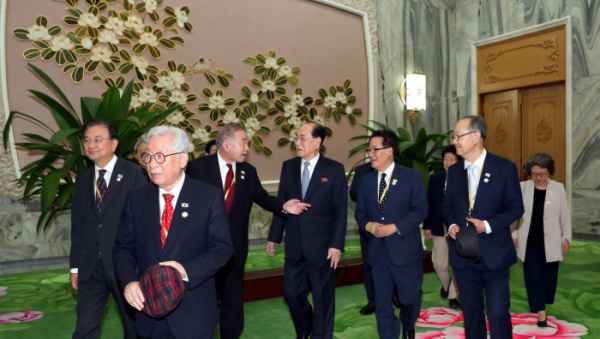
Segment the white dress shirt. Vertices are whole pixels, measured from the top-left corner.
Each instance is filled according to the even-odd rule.
[[[229,169],[227,165],[228,163],[220,156],[220,152],[218,151],[217,151],[218,163],[222,181],[223,189],[225,189],[225,185],[227,173],[228,173]],[[232,162],[234,163],[231,163],[232,167],[232,169],[235,179],[236,167],[236,162]]]
[[[300,178],[302,181],[302,178],[305,166],[304,164],[307,162],[311,164],[308,167],[310,178],[312,178],[312,174],[314,173],[314,170],[320,156],[320,153],[318,153],[314,158],[308,161],[302,159],[301,164],[301,169]]]
[[[103,177],[104,178],[106,183],[106,187],[108,188],[110,181],[111,176],[114,170],[114,167],[117,161],[118,157],[115,154],[109,163],[103,168],[98,167],[100,166],[94,165],[95,169],[95,178],[96,178],[100,177],[99,170],[103,169],[107,171],[106,172]],[[98,185],[94,185],[93,190],[94,198],[97,198],[97,194],[96,187]],[[78,273],[78,268],[71,268],[69,273]]]
[[[163,194],[168,193],[174,195],[174,196],[171,202],[174,211],[177,205],[179,195],[185,180],[185,172],[183,172],[180,180],[171,191],[167,192],[164,188],[159,188],[159,199],[160,213],[161,223],[162,221],[162,214],[164,210],[165,202],[166,204]],[[187,274],[185,278],[182,277],[182,280],[189,282]]]
[[[482,153],[475,162],[472,163],[465,159],[464,160],[464,169],[468,171],[469,171],[469,167],[473,164],[476,168],[475,172],[477,172],[482,173],[482,169],[487,153],[487,152],[484,147],[484,149]],[[489,224],[486,220],[482,221],[484,222],[486,229],[486,233],[488,234],[493,233]],[[450,232],[451,228],[457,225],[453,224],[448,228],[448,232]],[[469,201],[471,201],[471,197],[469,197]],[[474,189],[470,187],[471,191]],[[475,195],[476,193],[471,192]]]

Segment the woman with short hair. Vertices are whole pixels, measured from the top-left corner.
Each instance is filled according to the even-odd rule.
[[[524,275],[530,310],[538,315],[538,327],[547,327],[546,304],[553,304],[557,286],[557,280],[559,263],[568,252],[572,237],[570,220],[566,194],[563,184],[552,180],[549,178],[555,171],[554,161],[551,156],[545,153],[535,153],[530,156],[525,165],[527,174],[533,179],[521,183],[525,212],[512,234],[518,257],[523,261]]]

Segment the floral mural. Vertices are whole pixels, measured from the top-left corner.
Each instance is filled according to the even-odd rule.
[[[193,140],[192,156],[202,154],[208,141],[215,138],[219,128],[230,122],[242,123],[250,138],[251,147],[256,153],[272,156],[273,149],[266,139],[274,130],[279,130],[287,136],[270,143],[296,151],[293,141],[299,127],[306,122],[314,121],[325,126],[329,138],[333,136],[332,125],[327,126],[332,119],[339,124],[346,119],[353,127],[364,111],[356,106],[357,100],[348,78],[343,84],[319,89],[316,98],[305,94],[300,85],[299,77],[302,71],[300,67],[288,64],[287,58],[277,55],[275,50],[245,58],[242,62],[251,66],[256,77],[251,79],[249,86],[241,86],[242,99],[237,101],[229,91],[236,76],[224,70],[211,68],[215,60],[201,57],[190,66],[173,60],[163,61],[161,50],[185,48],[185,41],[182,35],[194,33],[192,21],[197,18],[187,6],[177,7],[166,6],[164,0],[59,0],[68,5],[62,25],[55,25],[41,14],[30,27],[13,29],[13,35],[18,39],[32,43],[35,47],[24,50],[23,57],[27,60],[40,59],[53,62],[77,84],[90,77],[92,81],[103,82],[106,87],[115,86],[122,90],[132,77],[136,80],[130,106],[133,110],[147,103],[152,103],[151,112],[159,113],[169,107],[183,105],[161,123],[176,126],[186,130]],[[193,88],[186,81],[196,73],[201,73],[207,87]],[[146,50],[151,58],[142,56]]]

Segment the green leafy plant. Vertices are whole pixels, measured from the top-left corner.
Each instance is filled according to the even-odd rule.
[[[37,134],[22,134],[33,141],[14,144],[32,151],[45,151],[44,157],[21,168],[23,172],[18,184],[25,184],[22,202],[25,203],[39,197],[42,211],[37,224],[38,231],[46,229],[59,211],[70,210],[75,176],[94,164],[83,152],[83,125],[93,119],[102,119],[115,123],[119,132],[119,144],[115,153],[124,158],[133,153],[135,144],[139,138],[181,106],[173,106],[158,113],[149,111],[153,104],[147,103],[136,109],[131,109],[130,105],[134,82],[128,83],[121,96],[118,87],[111,87],[104,93],[103,98],[81,97],[81,119],[64,93],[48,75],[34,65],[28,64],[57,95],[67,105],[64,106],[49,95],[33,90],[28,91],[46,104],[60,129],[56,131],[34,117],[17,111],[11,111],[3,132],[3,139],[5,150],[8,144],[12,119],[18,115],[32,120],[40,124],[52,133],[50,140]]]
[[[440,134],[427,134],[425,128],[420,129],[414,141],[408,130],[403,127],[399,127],[397,131],[398,139],[398,151],[395,157],[395,162],[402,166],[418,170],[421,174],[427,188],[430,172],[439,172],[443,170],[443,162],[442,158],[434,154],[447,146],[443,142],[448,139],[452,133],[452,131]],[[375,121],[371,121],[377,128],[370,127],[360,124],[370,133],[367,135],[361,135],[353,137],[349,140],[366,140],[367,142],[355,147],[349,151],[349,158],[354,155],[369,148],[368,141],[371,133],[378,129],[383,130],[393,131],[390,127],[382,123]],[[354,166],[348,174],[348,179],[352,176],[357,165],[366,160],[361,158]],[[430,148],[430,143],[433,143]]]

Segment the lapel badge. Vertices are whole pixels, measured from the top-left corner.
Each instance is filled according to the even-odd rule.
[[[241,170],[241,173],[244,174],[245,174],[245,171]]]
[[[490,176],[490,174],[489,173],[485,173],[485,176],[489,178]]]
[[[188,212],[184,211],[182,214],[183,219],[184,218],[187,218],[188,216]]]
[[[484,180],[485,183],[488,183],[489,181],[488,177],[487,179],[486,177]]]
[[[392,185],[396,185],[397,181],[397,179],[395,179],[392,181]]]
[[[123,175],[122,174],[118,174],[117,177],[116,181],[119,182],[120,182],[123,177]]]
[[[245,179],[244,175],[241,175],[241,179]]]
[[[182,207],[185,208],[189,207],[188,203],[182,203]]]
[[[322,178],[322,180],[321,178],[322,182],[328,182],[328,178]]]

